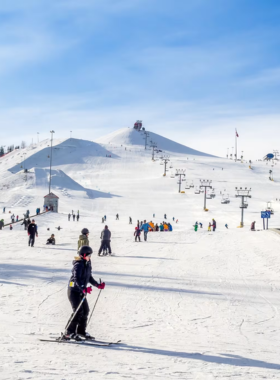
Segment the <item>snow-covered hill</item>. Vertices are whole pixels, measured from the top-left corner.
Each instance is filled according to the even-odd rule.
[[[77,378],[119,380],[126,378],[135,380],[178,379],[278,379],[280,367],[278,357],[279,323],[279,284],[280,262],[278,251],[280,235],[270,231],[250,232],[250,224],[255,219],[257,230],[263,229],[260,214],[270,200],[275,211],[269,222],[269,226],[280,227],[280,172],[278,162],[273,168],[275,182],[268,179],[271,163],[255,162],[250,170],[249,164],[213,157],[181,152],[178,145],[159,146],[170,154],[167,176],[163,176],[163,169],[158,156],[152,162],[150,149],[145,151],[141,134],[129,130],[121,139],[119,130],[117,140],[103,139],[97,143],[74,139],[54,142],[52,177],[52,190],[59,198],[59,214],[49,213],[36,217],[39,233],[34,249],[27,246],[27,234],[22,225],[16,224],[11,232],[7,227],[0,232],[1,243],[0,258],[0,318],[1,350],[0,377],[4,379],[62,379],[73,380]],[[90,244],[93,249],[93,276],[106,282],[87,330],[98,338],[123,341],[121,345],[109,347],[90,347],[39,342],[39,338],[61,333],[71,313],[67,292],[73,257],[77,254],[77,240],[83,226],[90,230]],[[48,192],[49,160],[49,142],[45,141],[35,146],[11,153],[0,159],[0,205],[6,207],[6,213],[1,215],[7,224],[10,220],[10,212],[20,216],[28,209],[33,215],[37,207],[41,207]],[[159,225],[163,220],[165,213],[173,228],[173,232],[149,232],[147,242],[135,243],[133,234],[137,220],[152,220]],[[105,215],[112,234],[113,257],[99,257],[100,233],[104,226],[100,220]],[[239,228],[241,213],[239,199],[235,197],[237,186],[252,188],[245,215],[245,228]],[[200,183],[200,179],[211,179],[216,197],[207,201],[208,213],[203,210],[204,194],[195,194],[195,189]],[[175,169],[185,169],[186,179],[182,184],[183,193],[179,193]],[[80,221],[68,221],[68,213],[80,211]],[[91,310],[99,292],[95,288],[88,299]],[[46,247],[46,240],[54,232],[58,244]],[[207,227],[214,217],[217,222],[217,232],[208,232]],[[192,227],[197,220],[204,225],[196,233]],[[224,195],[230,198],[230,204],[221,204]],[[129,216],[134,221],[129,225]]]
[[[144,131],[137,131],[132,128],[123,128],[108,135],[100,138],[95,141],[101,144],[120,145],[132,145],[143,146],[145,137]],[[147,140],[150,145],[150,140],[157,144],[157,148],[168,152],[191,155],[206,156],[212,157],[211,155],[193,149],[176,142],[152,132],[148,132],[149,136]]]

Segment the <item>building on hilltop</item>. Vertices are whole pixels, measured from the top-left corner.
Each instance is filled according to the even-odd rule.
[[[144,129],[143,127],[142,129],[142,121],[141,120],[137,120],[134,124],[134,129],[138,131],[140,131],[141,129],[145,130]]]

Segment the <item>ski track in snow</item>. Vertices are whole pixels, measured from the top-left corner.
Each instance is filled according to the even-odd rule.
[[[59,214],[48,213],[37,217],[39,235],[33,248],[27,247],[27,235],[20,224],[14,225],[13,231],[1,230],[0,274],[1,346],[0,378],[7,379],[123,379],[152,380],[186,379],[197,380],[237,379],[280,379],[280,364],[278,352],[279,330],[279,288],[280,260],[278,250],[280,235],[269,231],[249,232],[250,221],[255,220],[260,227],[259,213],[268,197],[276,198],[280,189],[278,183],[269,183],[266,177],[267,166],[261,162],[254,172],[247,165],[209,157],[195,157],[172,154],[173,167],[187,168],[187,181],[193,180],[197,186],[199,178],[211,178],[217,194],[215,199],[206,201],[210,212],[202,212],[203,197],[187,189],[185,194],[178,194],[177,180],[162,176],[162,166],[151,160],[151,153],[138,146],[111,142],[100,147],[72,139],[58,145],[53,156],[60,160],[56,170],[58,184],[52,191],[59,196]],[[86,226],[90,231],[90,244],[93,248],[93,276],[106,282],[88,329],[97,339],[122,340],[120,345],[108,347],[90,347],[39,342],[39,338],[61,333],[72,311],[67,296],[67,284],[71,273],[73,257],[77,254],[77,240],[81,229]],[[10,222],[10,212],[20,216],[28,209],[34,214],[37,207],[42,207],[43,197],[48,191],[40,166],[47,169],[47,141],[32,149],[27,148],[27,162],[37,168],[43,179],[39,187],[33,174],[12,173],[7,170],[17,165],[17,151],[0,160],[1,205],[6,205],[5,222]],[[156,223],[162,222],[164,212],[175,229],[172,233],[149,232],[147,242],[134,242],[133,232],[137,220],[151,219],[154,212]],[[237,229],[240,218],[239,200],[234,198],[234,186],[252,186],[252,198],[245,212],[245,229]],[[111,231],[113,256],[98,258],[97,253],[100,244],[101,218],[105,214]],[[230,205],[221,205],[219,192],[226,188],[231,197]],[[67,213],[80,210],[80,222],[67,221]],[[274,204],[275,214],[269,223],[278,226],[280,205]],[[57,240],[57,246],[45,246],[45,240],[54,232]],[[207,232],[207,226],[213,217],[217,220],[217,232]],[[203,222],[203,228],[194,233],[192,226],[196,220]],[[88,300],[92,308],[98,293],[94,288]],[[98,198],[87,195],[86,189],[99,191]],[[71,165],[66,156],[60,153],[71,149]],[[105,158],[102,150],[112,153],[112,158]],[[63,183],[64,173],[71,188]],[[133,225],[128,224],[128,216],[133,217]],[[172,223],[173,215],[180,223]],[[229,231],[224,228],[225,222],[229,224]],[[114,220],[117,212],[121,220]],[[280,174],[275,166],[274,175]]]

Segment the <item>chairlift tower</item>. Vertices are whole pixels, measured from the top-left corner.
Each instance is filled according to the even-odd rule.
[[[180,169],[176,169],[176,174],[174,175],[179,177],[178,183],[179,185],[179,193],[181,193],[181,189],[182,177],[185,177],[185,174],[186,170]]]
[[[55,133],[55,131],[53,130],[50,131],[51,135],[51,145],[50,160],[50,169],[49,184],[49,195],[51,192],[51,177],[52,161],[52,151],[53,137],[53,133]]]
[[[151,140],[150,143],[152,144],[150,145],[152,149],[152,161],[154,161],[154,156],[155,148],[157,148],[157,144]]]
[[[167,168],[167,164],[169,161],[169,156],[165,156],[161,157],[161,158],[164,165],[164,172],[163,176],[166,176],[166,170],[167,172],[166,166]]]
[[[246,202],[246,198],[251,198],[250,191],[251,193],[251,187],[249,190],[247,187],[243,188],[242,187],[238,188],[236,187],[235,189],[237,193],[234,197],[241,198],[241,206],[240,204],[241,212],[241,220],[240,227],[243,228],[244,224],[244,209],[248,207],[248,203]]]
[[[144,136],[145,144],[145,151],[147,148],[147,140],[149,136],[149,132],[145,131],[144,132],[145,138]]]
[[[212,184],[212,180],[200,180],[200,187],[201,189],[204,188],[204,208],[205,212],[206,210],[208,211],[206,207],[206,198],[207,188],[208,188],[212,189],[211,182]]]
[[[279,156],[279,151],[277,150],[273,150],[273,152],[275,160],[278,160],[277,156]]]

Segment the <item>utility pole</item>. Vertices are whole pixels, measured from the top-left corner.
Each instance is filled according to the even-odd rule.
[[[277,156],[279,156],[279,151],[277,150],[273,150],[274,157],[277,161],[278,160]]]
[[[144,131],[145,137],[144,136],[145,144],[145,151],[147,148],[147,140],[149,136],[149,133],[146,131]]]
[[[181,189],[182,177],[185,177],[185,171],[187,170],[180,169],[176,169],[176,174],[174,175],[179,177],[178,183],[179,185],[179,193],[181,193]]]
[[[160,158],[162,159],[164,166],[164,172],[163,176],[166,176],[166,171],[167,171],[166,167],[169,160],[169,156],[164,156]]]
[[[152,148],[152,159],[154,162],[154,153],[156,147],[157,149],[157,144],[155,142],[151,141],[150,140],[151,145],[150,145]]]
[[[240,227],[242,228],[244,225],[244,209],[248,207],[248,205],[245,201],[246,198],[251,198],[250,192],[251,190],[251,188],[249,189],[248,190],[246,186],[243,190],[242,187],[238,188],[237,187],[235,188],[237,193],[235,196],[241,198],[241,203],[240,207],[241,209],[241,220]]]
[[[212,180],[200,180],[200,187],[201,189],[204,188],[204,208],[205,212],[207,210],[206,207],[206,198],[207,188],[208,188],[212,189],[211,182],[212,184]]]
[[[52,159],[52,151],[53,137],[53,133],[55,133],[55,131],[53,130],[50,131],[51,135],[51,146],[50,161],[50,169],[49,184],[49,195],[51,191],[51,175]]]

